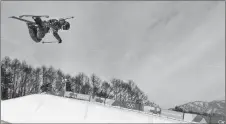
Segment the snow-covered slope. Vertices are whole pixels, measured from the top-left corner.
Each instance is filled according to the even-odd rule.
[[[55,96],[44,94],[38,94],[34,95],[31,95],[9,100],[2,101],[1,106],[1,120],[3,120],[12,123],[85,123],[90,122],[95,123],[124,123],[122,122],[129,123],[183,123],[182,121],[174,120],[152,115],[145,114],[128,110],[123,109],[115,108],[108,106],[101,105],[90,102],[72,99]]]

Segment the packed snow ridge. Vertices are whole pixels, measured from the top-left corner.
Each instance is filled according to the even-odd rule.
[[[187,123],[187,122],[165,118],[158,116],[146,114],[139,112],[131,111],[114,107],[101,105],[95,103],[73,99],[56,96],[45,94],[35,94],[13,99],[2,101],[1,106],[1,120],[3,120],[12,123]]]

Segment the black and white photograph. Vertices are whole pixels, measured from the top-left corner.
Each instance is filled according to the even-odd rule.
[[[23,1],[1,1],[1,123],[119,123],[186,123],[225,124],[226,119],[225,88],[225,1],[72,1]]]

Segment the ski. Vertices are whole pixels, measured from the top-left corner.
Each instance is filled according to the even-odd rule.
[[[42,17],[49,18],[49,16],[47,15],[23,15],[19,16],[19,18],[26,17]]]
[[[8,18],[12,18],[15,19],[29,23],[37,24],[35,22],[24,19],[16,17],[17,16],[12,16]]]
[[[59,43],[56,41],[43,41],[42,43],[44,44],[45,43]]]

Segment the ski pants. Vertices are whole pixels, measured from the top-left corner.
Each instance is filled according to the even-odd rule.
[[[42,22],[41,18],[37,17],[38,18],[32,18],[36,21],[34,22],[39,26],[37,26],[32,23],[27,23],[28,28],[30,36],[35,42],[40,42],[47,32],[45,28],[42,26]]]

